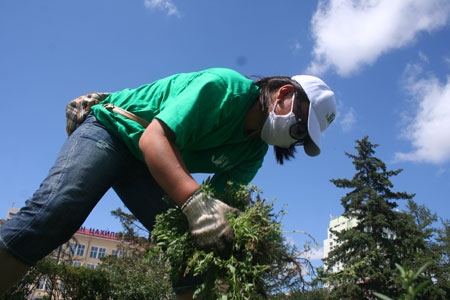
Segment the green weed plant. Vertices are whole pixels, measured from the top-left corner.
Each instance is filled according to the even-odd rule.
[[[294,255],[295,247],[286,243],[282,235],[281,220],[282,212],[275,214],[273,210],[273,202],[268,202],[260,198],[260,193],[256,187],[239,186],[235,187],[231,182],[225,193],[216,197],[227,203],[241,210],[242,214],[238,215],[228,215],[229,222],[235,233],[235,239],[231,256],[226,258],[220,256],[214,251],[197,250],[188,231],[188,224],[186,219],[179,208],[174,208],[158,216],[156,224],[151,237],[163,251],[165,257],[170,264],[170,274],[172,280],[176,280],[183,276],[203,276],[203,283],[196,288],[196,295],[202,294],[202,299],[219,299],[223,300],[236,299],[265,299],[277,282],[289,282],[284,276],[292,276],[292,272],[283,271],[287,264],[292,263],[296,267],[301,267],[295,261]],[[214,191],[207,185],[202,185],[203,192],[214,195]],[[301,276],[301,270],[297,270],[296,276]]]
[[[398,300],[412,300],[417,299],[423,289],[428,285],[429,281],[424,281],[417,283],[417,280],[420,276],[425,270],[429,264],[425,264],[416,271],[409,269],[406,265],[402,266],[396,263],[396,267],[399,272],[397,279],[400,285],[404,291],[404,294],[399,297]],[[374,295],[383,300],[394,300],[387,296],[380,293],[375,292]]]

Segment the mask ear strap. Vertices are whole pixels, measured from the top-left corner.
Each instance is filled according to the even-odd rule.
[[[294,103],[295,97],[296,95],[294,91],[292,96],[291,103],[291,112],[293,112]]]
[[[295,97],[296,95],[294,91],[292,96],[291,103],[291,107],[290,112],[293,112],[294,103]],[[279,101],[276,101],[276,102],[272,110],[272,112],[275,112],[275,110],[277,106]]]
[[[278,104],[278,101],[276,101],[273,107],[272,112],[273,113],[275,113],[275,110]]]

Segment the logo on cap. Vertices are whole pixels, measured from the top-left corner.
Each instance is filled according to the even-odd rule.
[[[329,125],[330,124],[331,124],[335,118],[335,113],[333,112],[330,116],[327,112],[326,117],[326,119]]]

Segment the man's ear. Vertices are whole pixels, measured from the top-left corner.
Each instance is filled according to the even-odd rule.
[[[290,84],[283,85],[285,86],[280,87],[277,93],[277,98],[276,96],[277,101],[283,99],[288,96],[291,96],[294,91],[295,91],[295,87],[294,86]]]

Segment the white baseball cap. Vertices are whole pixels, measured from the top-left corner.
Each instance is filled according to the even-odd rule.
[[[322,80],[317,77],[308,75],[297,75],[292,77],[292,79],[298,82],[305,92],[310,102],[308,120],[308,131],[311,141],[308,141],[303,145],[305,153],[310,156],[316,156],[320,154],[321,150],[321,132],[325,130],[332,122],[335,118],[337,113],[336,102],[334,93]]]

